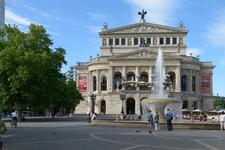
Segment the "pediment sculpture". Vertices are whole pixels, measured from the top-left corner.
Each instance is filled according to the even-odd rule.
[[[155,27],[143,25],[142,26],[138,26],[130,28],[129,28],[115,32],[118,33],[123,33],[138,32],[172,32],[172,30],[160,28],[159,27]]]
[[[154,56],[155,54],[152,52],[150,52],[146,50],[142,51],[141,51],[137,53],[128,55],[127,58],[149,58]]]

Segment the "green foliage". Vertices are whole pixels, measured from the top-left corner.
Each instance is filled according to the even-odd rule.
[[[215,108],[222,108],[223,106],[223,104],[221,100],[217,99],[216,98],[213,102],[214,109]]]
[[[0,97],[3,109],[12,108],[21,110],[25,108],[41,109],[48,108],[51,106],[58,106],[66,104],[67,107],[71,106],[71,104],[76,105],[81,100],[80,93],[73,89],[76,89],[75,84],[73,86],[71,80],[67,83],[64,78],[60,71],[62,65],[66,63],[65,58],[65,50],[61,47],[53,49],[51,48],[53,43],[46,31],[44,27],[39,25],[31,24],[27,33],[22,32],[15,26],[5,25],[0,31]],[[80,99],[77,101],[74,99]]]
[[[67,110],[68,113],[71,109],[74,109],[77,104],[79,104],[82,99],[83,101],[83,98],[81,94],[77,89],[76,87],[76,83],[72,80],[69,80],[67,83],[65,80],[61,80],[59,85],[58,97],[55,103],[54,104],[55,108],[58,109],[63,108]]]

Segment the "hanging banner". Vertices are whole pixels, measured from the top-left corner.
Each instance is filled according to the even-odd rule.
[[[78,88],[81,93],[83,93],[87,92],[87,76],[83,76],[79,75],[78,78]]]
[[[205,75],[201,75],[201,92],[204,93],[211,93],[211,75],[209,74],[203,74]]]

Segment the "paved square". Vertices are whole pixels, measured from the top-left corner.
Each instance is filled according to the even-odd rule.
[[[4,143],[4,149],[7,150],[51,150],[69,150],[73,149],[80,150],[127,150],[147,150],[151,149],[158,150],[219,150],[225,150],[225,131],[213,130],[188,130],[178,129],[171,132],[165,130],[157,131],[153,132],[153,134],[149,134],[147,128],[132,128],[124,127],[102,126],[95,126],[91,125],[86,122],[74,121],[52,121],[48,122],[31,122],[19,123],[17,128],[9,128],[6,134],[1,136]]]

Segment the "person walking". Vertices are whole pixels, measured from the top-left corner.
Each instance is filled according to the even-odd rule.
[[[11,113],[12,118],[11,123],[12,128],[13,127],[17,127],[17,122],[18,118],[17,115],[17,111],[15,111]]]
[[[219,117],[220,125],[221,130],[225,129],[225,115],[224,111],[222,111]]]
[[[153,118],[153,113],[152,115],[151,111],[150,109],[147,115],[147,120],[149,131],[149,133],[152,133],[152,129],[154,125]]]
[[[167,125],[168,131],[172,131],[173,130],[172,123],[173,118],[173,114],[168,108],[167,111],[166,115]]]
[[[155,128],[156,132],[158,130],[160,130],[160,126],[159,117],[159,113],[157,111],[154,119],[155,124]]]

